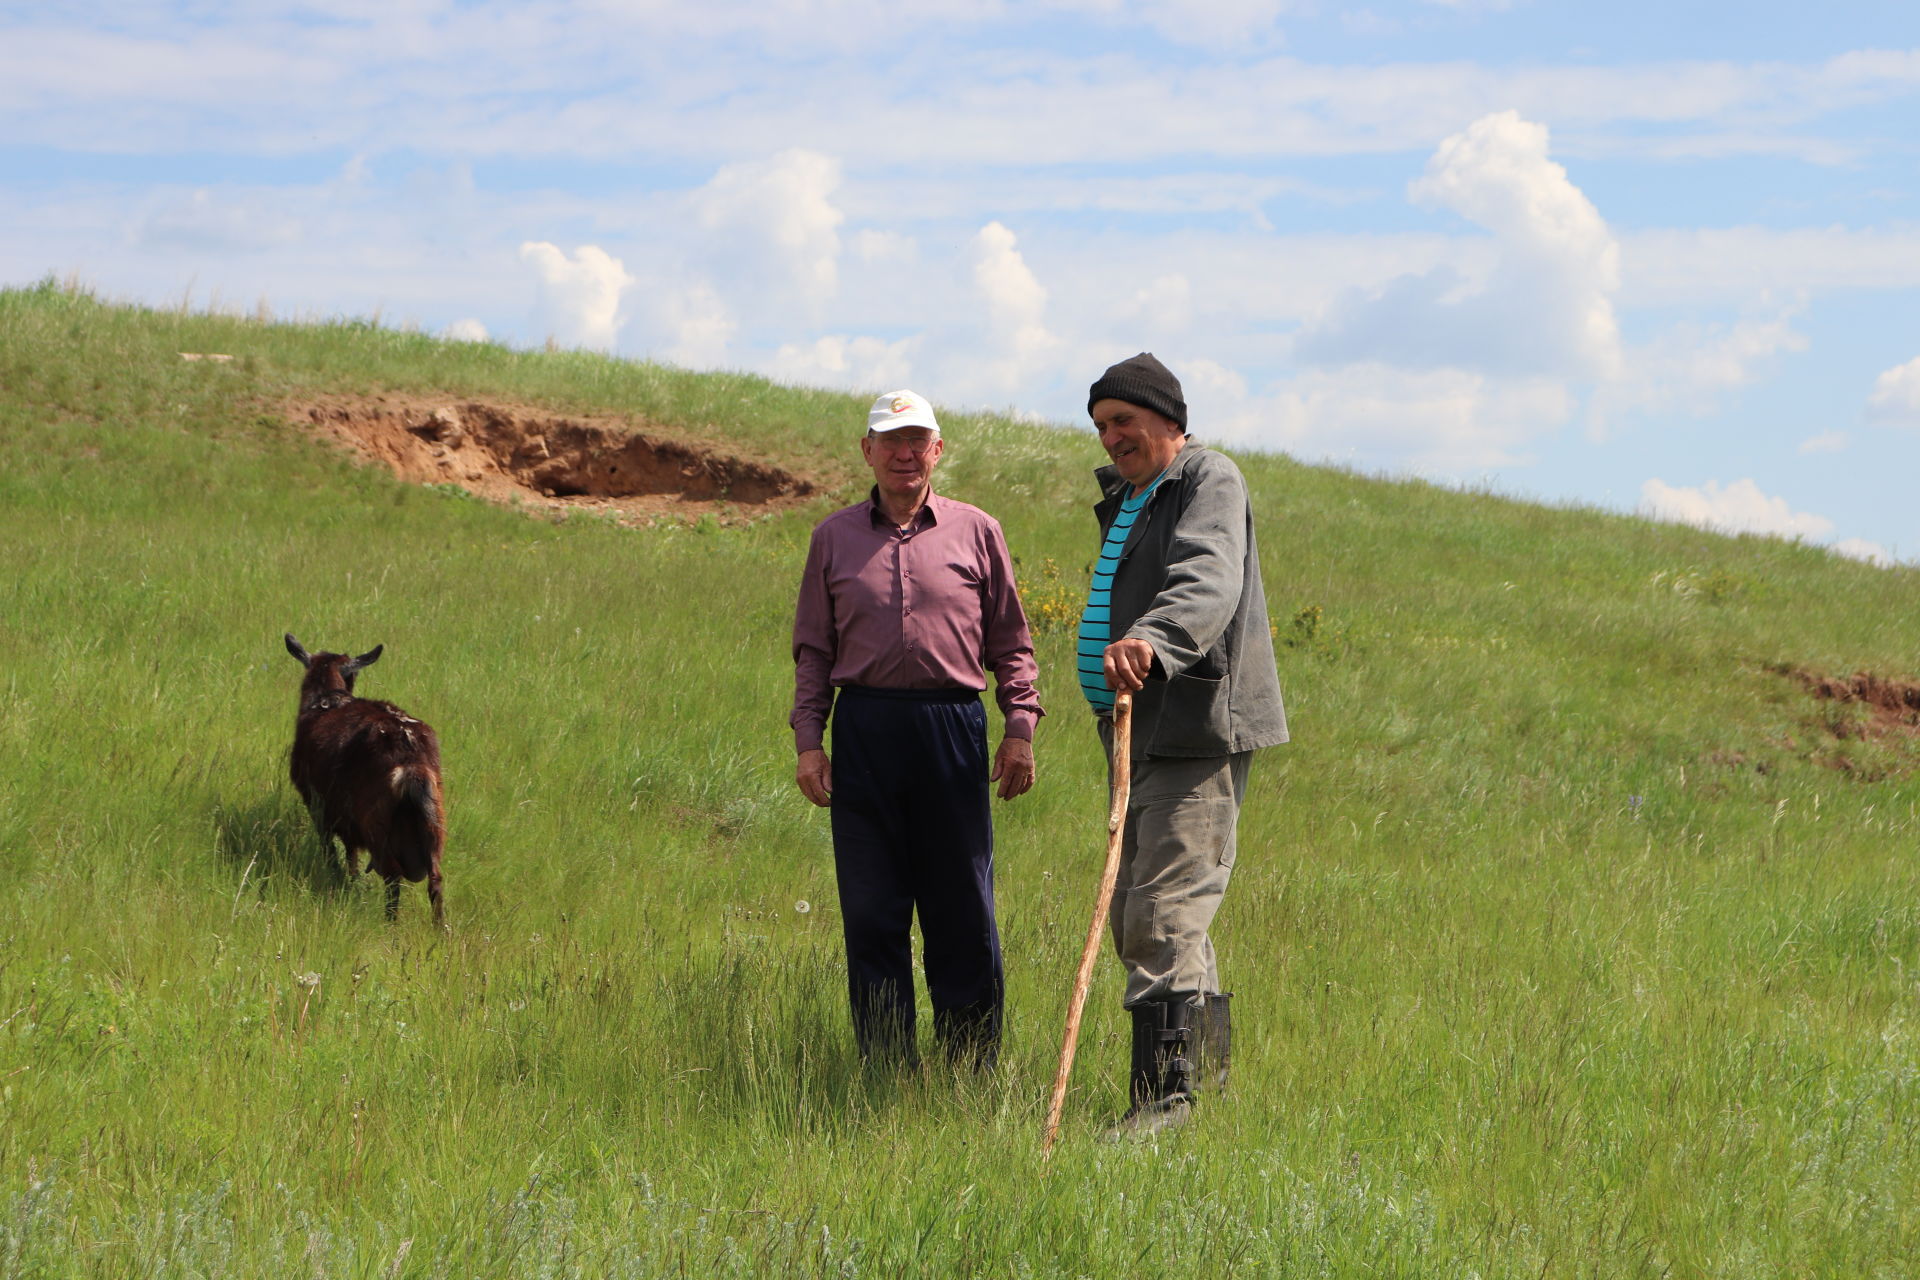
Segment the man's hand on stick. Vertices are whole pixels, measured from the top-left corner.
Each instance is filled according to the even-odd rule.
[[[1155,654],[1150,643],[1140,638],[1124,638],[1107,645],[1103,655],[1103,668],[1109,687],[1117,692],[1134,693],[1143,687],[1152,669]]]

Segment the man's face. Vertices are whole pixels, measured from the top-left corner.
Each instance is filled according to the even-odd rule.
[[[1148,484],[1168,466],[1184,445],[1185,437],[1178,424],[1148,409],[1122,400],[1107,398],[1094,403],[1090,412],[1100,442],[1122,477],[1138,490]]]
[[[872,471],[881,494],[903,499],[916,498],[929,484],[931,475],[943,452],[943,439],[925,427],[902,427],[890,431],[871,433],[863,438],[861,444],[863,456]]]

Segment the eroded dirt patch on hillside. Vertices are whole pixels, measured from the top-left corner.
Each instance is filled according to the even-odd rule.
[[[1803,668],[1779,668],[1780,673],[1797,682],[1817,700],[1850,709],[1851,715],[1827,717],[1826,728],[1837,738],[1878,739],[1892,737],[1920,738],[1920,682],[1898,680],[1863,671],[1849,676],[1826,675]]]
[[[620,418],[559,415],[532,408],[466,399],[444,400],[382,395],[370,397],[334,397],[293,406],[293,417],[366,461],[384,465],[402,480],[420,484],[453,484],[494,502],[517,502],[538,509],[599,511],[633,525],[713,516],[723,521],[748,519],[805,502],[829,484],[823,478],[806,476],[658,426]]]
[[[1796,761],[1837,771],[1863,783],[1908,777],[1920,771],[1920,680],[1891,677],[1864,670],[1848,675],[1832,675],[1807,667],[1781,662],[1762,662],[1751,668],[1791,683],[1809,698],[1807,703],[1781,706],[1787,721],[1777,721],[1754,742],[1717,748],[1704,756],[1704,763],[1724,769],[1770,775]]]
[[[1814,700],[1820,712],[1809,724],[1817,736],[1807,759],[1867,781],[1911,774],[1920,760],[1920,682],[1883,676],[1869,671],[1837,676],[1779,663],[1768,669],[1800,685]]]

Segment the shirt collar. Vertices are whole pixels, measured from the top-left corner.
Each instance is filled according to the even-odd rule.
[[[1131,486],[1122,497],[1123,502],[1138,502],[1143,503],[1149,498],[1168,475],[1172,468],[1170,463],[1169,467],[1158,473],[1136,497],[1131,491]]]
[[[1117,468],[1109,463],[1096,468],[1094,473],[1096,481],[1107,500],[1123,500],[1132,494],[1132,486],[1120,474]],[[1178,479],[1193,456],[1206,448],[1190,439],[1188,443],[1180,450],[1151,484],[1144,497],[1150,497],[1160,484]]]
[[[944,500],[930,490],[926,501],[916,515],[912,528],[919,528],[938,523],[937,508]],[[868,502],[869,521],[874,527],[895,528],[885,516],[876,485],[870,487]]]

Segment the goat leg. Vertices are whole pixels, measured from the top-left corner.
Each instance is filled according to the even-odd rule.
[[[397,876],[389,875],[386,879],[386,918],[390,921],[397,920],[401,888],[400,881]]]
[[[442,876],[437,866],[430,871],[428,883],[428,890],[435,925],[443,931],[447,929],[444,912],[442,889]]]
[[[323,811],[310,802],[308,808],[314,831],[322,853],[329,861],[333,857],[335,845],[335,837],[332,830],[326,821]],[[343,839],[340,844],[345,848],[346,843]],[[347,851],[347,856],[351,859],[351,852]]]

